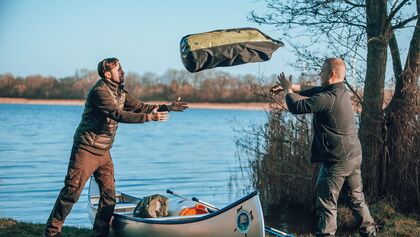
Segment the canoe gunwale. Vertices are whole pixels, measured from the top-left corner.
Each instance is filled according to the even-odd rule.
[[[257,196],[258,199],[259,191],[253,191],[247,195],[224,207],[218,210],[211,213],[194,217],[188,218],[165,220],[164,218],[158,219],[160,218],[155,218],[151,219],[147,218],[141,218],[120,214],[114,212],[113,217],[120,220],[125,220],[135,222],[139,222],[149,224],[160,224],[164,225],[179,224],[185,224],[203,221],[212,218],[232,209],[233,208]],[[89,208],[93,211],[97,209],[92,202],[91,190],[92,184],[96,180],[92,179],[90,181],[88,195],[88,204]],[[126,197],[129,199],[138,200],[142,200],[138,198],[118,191],[117,192],[122,198]],[[261,208],[260,205],[256,205],[257,208]]]
[[[212,218],[225,212],[252,198],[258,195],[258,191],[254,191],[249,194],[238,200],[219,210],[202,216],[196,217],[192,217],[187,219],[171,220],[164,220],[164,218],[160,219],[160,220],[144,218],[139,218],[123,215],[117,214],[119,213],[114,213],[114,218],[123,219],[136,222],[140,222],[148,224],[161,224],[165,225],[176,224],[185,224],[197,222],[206,220]],[[126,194],[121,193],[124,195]]]

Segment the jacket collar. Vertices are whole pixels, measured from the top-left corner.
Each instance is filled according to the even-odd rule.
[[[333,90],[339,88],[344,88],[345,86],[344,81],[340,81],[342,82],[339,82],[332,84],[324,86],[324,90]]]
[[[117,91],[118,89],[122,89],[124,88],[124,84],[121,84],[113,82],[104,78],[102,78],[103,82],[113,91]]]

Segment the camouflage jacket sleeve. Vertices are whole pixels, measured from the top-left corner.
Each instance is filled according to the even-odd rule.
[[[124,110],[129,111],[136,113],[151,113],[153,109],[156,105],[154,104],[146,104],[142,102],[136,98],[132,96],[127,92],[125,91],[123,92],[126,92],[126,100],[124,106]],[[158,111],[168,111],[167,106],[163,104],[162,105],[158,105]]]
[[[92,94],[92,102],[95,107],[98,110],[106,116],[118,122],[127,123],[141,123],[150,121],[150,119],[146,112],[140,112],[136,113],[132,111],[127,111],[123,108],[118,105],[115,100],[106,90],[96,89]]]

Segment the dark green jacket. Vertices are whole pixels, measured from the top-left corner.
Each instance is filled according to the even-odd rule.
[[[354,112],[352,108],[350,96],[345,87],[344,82],[340,82],[326,86],[316,87],[300,92],[300,95],[305,96],[309,98],[299,100],[296,94],[290,93],[286,96],[286,101],[289,111],[295,114],[313,113],[313,122],[314,136],[312,144],[312,157],[311,162],[333,162],[352,159],[361,156],[361,147],[355,126],[354,116]]]
[[[85,108],[82,117],[81,121],[74,135],[74,141],[75,145],[79,145],[88,150],[95,153],[101,153],[111,148],[115,137],[119,122],[126,123],[141,123],[149,121],[146,114],[151,113],[155,105],[145,104],[130,95],[124,90],[122,85],[117,84],[101,78],[91,89],[88,94],[85,104]],[[158,111],[167,111],[166,105],[160,105]]]

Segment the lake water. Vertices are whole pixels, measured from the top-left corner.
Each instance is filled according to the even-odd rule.
[[[235,191],[229,192],[229,178],[240,172],[239,164],[236,157],[235,137],[241,134],[234,131],[242,126],[246,127],[251,123],[261,123],[265,121],[265,112],[261,111],[190,109],[182,113],[171,113],[169,121],[162,123],[155,122],[142,124],[120,124],[114,146],[111,151],[114,161],[117,190],[140,197],[157,193],[164,194],[168,188],[187,196],[194,196],[219,206],[225,205],[237,198]],[[0,119],[2,126],[0,133],[0,217],[11,217],[15,219],[37,223],[45,223],[64,180],[72,144],[72,137],[81,117],[84,106],[37,105],[24,105],[0,104]],[[91,227],[87,212],[87,184],[78,202],[64,224]]]

